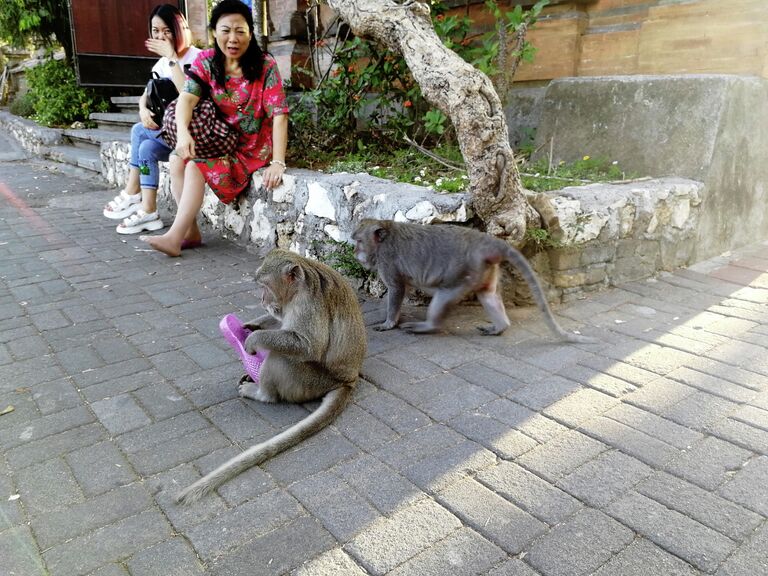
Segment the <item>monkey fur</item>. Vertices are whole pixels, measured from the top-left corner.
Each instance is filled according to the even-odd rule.
[[[373,328],[380,331],[394,329],[399,323],[401,306],[408,287],[412,286],[433,294],[425,321],[404,323],[402,328],[415,333],[430,333],[439,330],[450,306],[457,303],[470,293],[475,293],[492,323],[490,327],[477,327],[484,335],[499,335],[509,327],[510,322],[498,289],[500,263],[506,260],[518,269],[529,286],[532,294],[550,329],[564,340],[571,342],[592,343],[594,339],[564,331],[553,316],[541,286],[531,266],[520,252],[502,240],[476,230],[452,225],[435,225],[431,226],[382,220],[363,220],[352,235],[355,245],[355,257],[365,267],[375,271],[387,287],[387,320]]]
[[[362,314],[354,291],[339,273],[322,263],[308,259],[286,250],[275,249],[270,252],[256,273],[255,281],[262,291],[261,302],[268,314],[244,325],[252,331],[244,344],[249,353],[267,349],[269,353],[260,370],[259,383],[241,380],[239,391],[241,396],[265,402],[283,401],[301,403],[323,398],[319,407],[301,421],[266,441],[251,447],[183,490],[175,499],[182,503],[192,503],[238,474],[297,444],[325,427],[343,410],[355,387],[366,352],[366,333]]]

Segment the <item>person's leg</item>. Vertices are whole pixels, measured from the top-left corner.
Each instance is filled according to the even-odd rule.
[[[103,212],[104,216],[113,219],[122,219],[132,214],[139,209],[140,193],[140,177],[139,150],[142,143],[147,137],[147,131],[141,123],[135,123],[131,130],[131,153],[128,176],[125,186],[117,196],[105,206]]]
[[[185,161],[181,159],[176,153],[169,155],[169,163],[170,183],[171,193],[177,205],[179,204],[184,184]]]
[[[159,161],[167,161],[171,149],[160,139],[157,131],[146,131],[147,137],[141,142],[138,152],[140,183],[142,199],[142,207],[126,219],[115,229],[118,234],[136,234],[147,231],[155,231],[163,228],[164,224],[157,211],[157,189],[159,182]]]
[[[139,148],[140,175],[139,177],[142,196],[142,207],[145,213],[151,213],[156,212],[157,208],[156,203],[157,189],[159,184],[159,161],[168,161],[171,150],[158,136],[144,139]]]
[[[182,243],[186,239],[190,239],[189,235],[196,230],[199,237],[199,230],[196,223],[196,217],[202,206],[204,197],[205,185],[205,179],[195,163],[190,161],[186,165],[184,173],[183,189],[179,200],[177,214],[171,227],[165,234],[157,236],[142,236],[141,240],[149,243],[151,247],[170,256],[180,256]]]
[[[186,163],[177,154],[171,154],[169,158],[169,167],[171,192],[178,207],[184,186],[184,178]],[[202,243],[202,235],[195,218],[188,230],[182,245],[182,249],[186,248],[199,247]]]

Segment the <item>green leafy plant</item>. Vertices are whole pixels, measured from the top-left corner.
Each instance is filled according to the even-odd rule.
[[[421,146],[434,148],[446,144],[456,144],[454,128],[446,116],[426,102],[403,57],[373,42],[340,31],[334,36],[311,38],[311,53],[305,66],[295,67],[292,76],[305,84],[314,82],[314,88],[303,91],[293,107],[289,119],[291,130],[290,144],[296,153],[292,156],[304,158],[307,166],[313,168],[323,164],[323,158],[331,154],[359,154],[367,156],[402,148],[405,137]],[[505,58],[511,44],[505,40],[510,34],[523,32],[534,23],[548,0],[540,0],[529,10],[523,11],[519,6],[507,11],[501,9],[495,0],[485,0],[497,23],[495,29],[482,34],[470,34],[473,23],[467,14],[449,14],[447,5],[439,0],[431,3],[433,27],[443,43],[473,65],[492,76],[500,76],[499,70],[505,70]],[[530,44],[521,44],[520,57],[531,58],[534,51]],[[319,64],[331,60],[332,66]],[[364,138],[360,137],[360,130],[366,133]]]
[[[541,228],[527,228],[525,236],[525,240],[528,244],[533,246],[536,251],[546,250],[552,248],[558,248],[562,247],[562,243],[552,238],[548,230]]]
[[[29,86],[29,94],[35,113],[34,118],[37,122],[49,126],[59,126],[68,125],[77,120],[87,120],[91,112],[104,111],[108,110],[109,105],[105,100],[92,91],[78,86],[73,69],[66,61],[51,59],[46,62],[31,69],[26,73]]]
[[[24,94],[16,96],[9,106],[9,111],[14,115],[28,118],[34,115],[34,109],[31,96],[25,92]]]
[[[320,260],[346,276],[366,281],[371,277],[372,273],[363,267],[357,260],[354,255],[354,245],[329,239],[325,242],[325,246],[321,246],[319,242],[315,242],[314,246],[320,253]]]
[[[57,43],[63,47],[68,59],[72,59],[72,38],[70,26],[69,9],[67,0],[4,0],[0,12],[0,39],[13,46],[20,47],[27,47],[31,45],[38,47],[54,47]]]
[[[427,133],[438,135],[444,135],[448,118],[441,111],[432,109],[426,112],[424,116],[424,127]]]

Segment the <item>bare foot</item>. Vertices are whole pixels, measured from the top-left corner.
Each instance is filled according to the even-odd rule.
[[[202,236],[198,228],[193,229],[195,230],[190,229],[185,236],[183,242],[185,245],[192,247],[200,246],[202,243]]]
[[[181,255],[181,244],[168,237],[167,233],[159,236],[140,236],[140,240],[149,244],[154,249],[172,257],[177,257]]]

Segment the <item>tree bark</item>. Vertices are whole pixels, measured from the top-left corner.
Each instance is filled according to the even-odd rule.
[[[370,38],[403,55],[415,80],[419,85],[426,100],[447,115],[453,123],[468,172],[472,207],[483,222],[487,232],[518,243],[523,239],[528,221],[537,221],[537,215],[527,204],[509,140],[503,107],[490,79],[443,45],[432,26],[428,4],[411,0],[399,4],[391,0],[327,0],[328,4],[338,12],[356,35]]]

